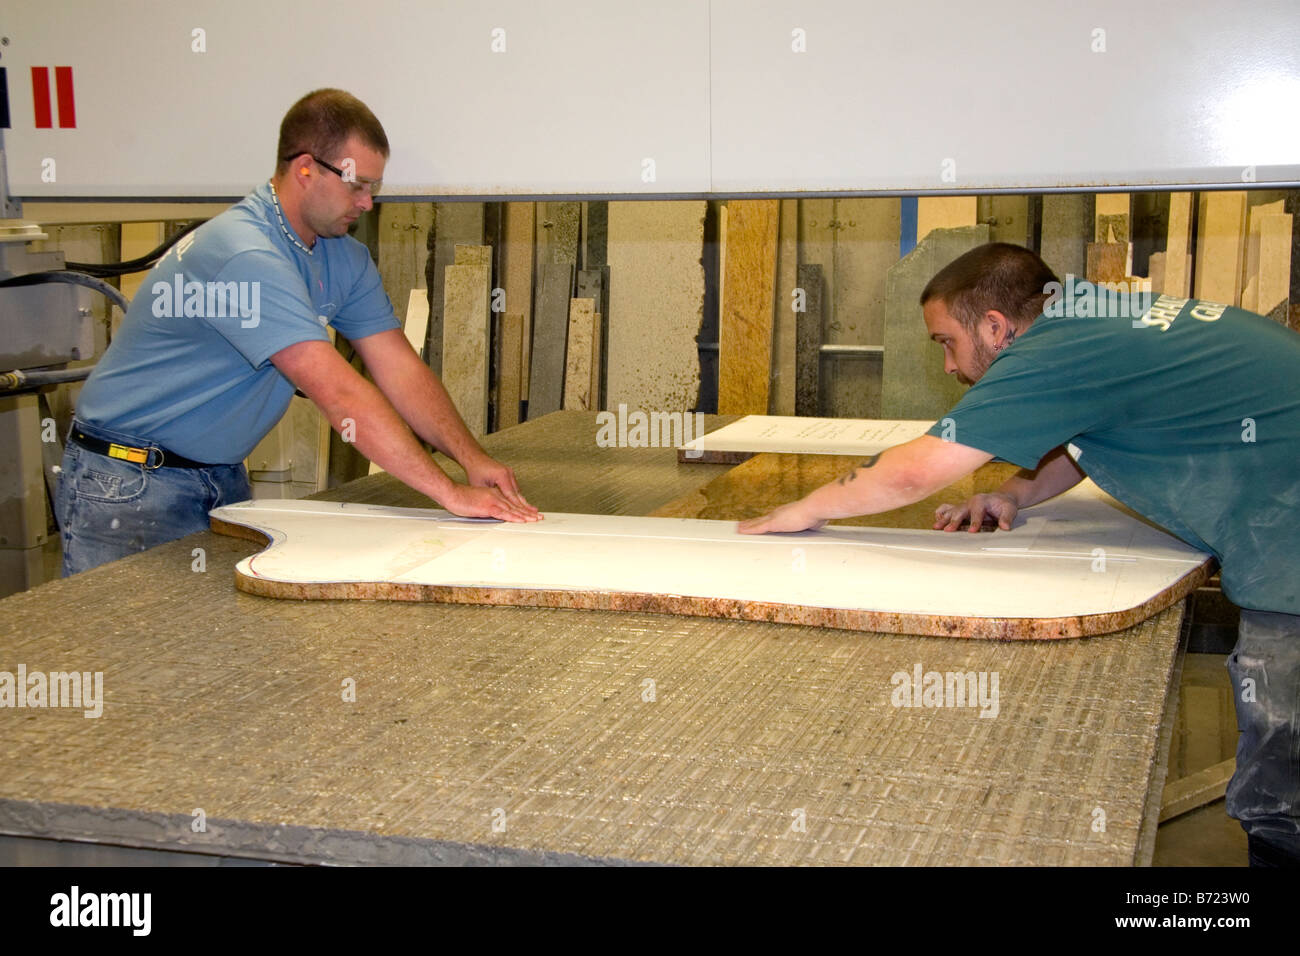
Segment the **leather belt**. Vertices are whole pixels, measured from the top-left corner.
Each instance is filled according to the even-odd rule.
[[[98,439],[84,433],[81,429],[74,426],[69,435],[69,440],[90,451],[114,458],[141,465],[147,469],[152,470],[162,467],[196,469],[216,467],[212,464],[195,461],[167,450],[155,444],[139,447]]]

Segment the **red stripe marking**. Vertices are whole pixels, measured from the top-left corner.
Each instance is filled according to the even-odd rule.
[[[35,118],[35,126],[39,129],[47,129],[52,127],[51,106],[48,72],[48,67],[31,67],[32,87]]]
[[[76,128],[76,118],[72,68],[68,66],[60,66],[55,68],[58,108],[58,124],[60,128]]]

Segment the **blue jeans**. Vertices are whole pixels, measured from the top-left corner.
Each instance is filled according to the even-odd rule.
[[[201,469],[161,468],[154,469],[87,450],[69,440],[65,451],[55,504],[63,545],[63,576],[74,574],[207,528],[209,509],[251,498],[249,480],[243,464],[219,465]],[[76,426],[92,438],[147,448],[151,443],[134,436],[77,422]]]
[[[1242,609],[1238,642],[1227,662],[1232,682],[1239,733],[1235,772],[1228,787],[1226,804],[1228,815],[1240,821],[1249,838],[1252,863],[1300,865],[1300,616]]]

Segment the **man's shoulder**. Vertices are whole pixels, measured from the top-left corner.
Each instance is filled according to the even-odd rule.
[[[293,272],[293,261],[277,243],[263,212],[246,199],[228,209],[200,227],[174,247],[170,259],[195,277],[214,277],[224,271],[236,260],[255,261],[258,268],[273,268],[280,266]]]
[[[232,256],[242,251],[257,250],[276,251],[271,229],[272,223],[264,206],[258,202],[256,192],[215,217],[196,231],[195,247],[211,254]]]

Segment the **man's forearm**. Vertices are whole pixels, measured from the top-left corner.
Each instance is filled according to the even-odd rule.
[[[906,506],[924,499],[972,471],[991,457],[985,453],[928,436],[889,449],[865,461],[843,477],[810,493],[804,500],[808,509],[820,520],[831,520],[858,515],[875,514]]]
[[[358,375],[355,380],[318,404],[334,429],[350,439],[360,453],[399,480],[436,501],[445,502],[445,495],[455,484],[437,465],[430,454],[421,446],[399,414],[375,386]]]
[[[1058,447],[1043,458],[1037,469],[1031,472],[1023,470],[1008,480],[998,489],[1000,493],[1007,494],[1014,498],[1019,508],[1025,508],[1049,499],[1067,490],[1080,482],[1085,476],[1062,447]]]
[[[407,377],[406,388],[395,388],[392,395],[385,393],[397,411],[416,434],[435,448],[463,465],[473,457],[485,454],[481,446],[469,431],[445,388],[428,367],[420,363],[414,374]]]
[[[817,520],[834,520],[853,516],[879,513],[908,505],[925,497],[889,460],[887,452],[868,459],[841,478],[809,493],[803,500],[810,513]]]

